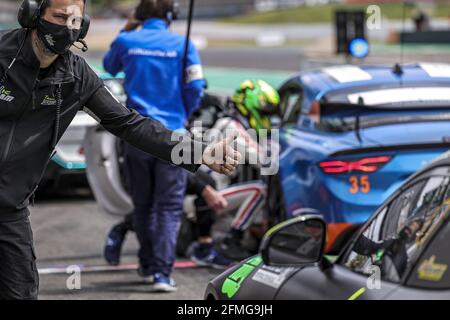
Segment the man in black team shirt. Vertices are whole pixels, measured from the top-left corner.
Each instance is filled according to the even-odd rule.
[[[143,117],[120,104],[104,86],[102,82],[82,58],[68,50],[76,42],[83,44],[83,51],[88,50],[83,40],[89,26],[89,18],[84,12],[84,0],[25,0],[22,5],[18,16],[22,29],[0,32],[0,299],[36,299],[38,294],[38,277],[33,246],[32,232],[30,227],[28,206],[57,143],[79,110],[83,109],[99,121],[104,128],[138,148],[166,161],[175,162],[187,170],[196,171],[201,162],[207,164],[212,170],[229,175],[233,172],[241,155],[231,147],[232,137],[208,146],[184,136],[173,133],[157,122]],[[180,164],[178,159],[172,159],[172,153],[181,155],[183,159],[191,159]]]

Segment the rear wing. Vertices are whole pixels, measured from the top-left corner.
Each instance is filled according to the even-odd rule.
[[[388,112],[410,112],[425,111],[423,112],[432,111],[437,111],[448,110],[450,113],[450,101],[444,101],[437,103],[424,102],[420,103],[415,102],[414,104],[395,104],[373,105],[358,104],[348,103],[344,103],[328,102],[324,100],[320,102],[320,112],[321,116],[325,116],[343,113],[353,114],[357,113],[366,114],[370,114]]]
[[[318,128],[325,131],[348,131],[377,126],[402,123],[424,122],[437,121],[450,121],[450,100],[448,104],[434,105],[427,103],[411,105],[382,105],[372,106],[368,105],[344,103],[328,103],[326,102],[316,103],[311,109]]]

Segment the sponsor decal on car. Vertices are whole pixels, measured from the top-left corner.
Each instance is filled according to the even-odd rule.
[[[283,284],[285,280],[296,268],[281,268],[266,266],[264,266],[256,272],[252,278],[252,280],[277,289]]]
[[[359,289],[348,298],[347,300],[355,300],[359,298],[366,290],[366,289],[367,288],[363,287]]]
[[[436,261],[436,256],[434,255],[428,259],[424,260],[420,266],[417,271],[418,273],[418,278],[422,280],[431,281],[437,282],[441,280],[446,271],[449,265],[445,264],[441,264],[434,261]]]
[[[227,296],[230,299],[235,296],[238,291],[239,291],[240,287],[245,280],[253,271],[257,267],[262,263],[262,259],[260,256],[256,256],[247,261],[236,270],[227,277],[222,285],[221,292]]]

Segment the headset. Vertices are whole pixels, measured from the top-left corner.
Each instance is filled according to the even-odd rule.
[[[179,16],[179,3],[176,1],[172,1],[171,6],[167,12],[166,15],[166,19],[169,23],[169,24],[176,20],[178,20]]]
[[[35,0],[24,0],[21,5],[19,9],[18,16],[18,21],[20,25],[24,28],[32,29],[36,27],[37,22],[41,15],[41,9],[44,3],[51,0],[43,0],[39,3]],[[84,13],[83,18],[81,25],[81,31],[79,36],[76,42],[79,42],[84,46],[80,49],[85,53],[88,49],[86,42],[83,40],[87,35],[90,25],[90,18],[88,14]],[[83,1],[86,3],[86,0]]]
[[[170,2],[170,5],[165,14],[166,16],[165,18],[168,24],[170,25],[173,21],[178,20],[179,14],[179,5],[178,1],[174,0]],[[158,3],[159,0],[153,0],[153,6],[156,7]],[[138,17],[135,13],[135,18],[142,21],[142,17]],[[142,3],[142,1],[137,7],[136,9],[139,8]]]
[[[12,61],[0,77],[0,87],[7,81],[8,73],[11,69],[16,61],[24,46],[28,35],[31,29],[35,28],[37,26],[37,22],[40,17],[43,3],[50,0],[43,0],[39,3],[35,0],[24,0],[20,7],[18,14],[18,22],[22,27],[27,29],[27,33],[22,42],[15,56]],[[61,97],[61,86],[59,86],[56,93],[57,97],[56,116],[54,133],[52,139],[51,150],[54,150],[57,143],[60,125],[60,117],[62,100]],[[86,36],[88,32],[90,24],[90,17],[84,12],[81,27],[81,32],[76,42],[80,42],[84,47],[80,48],[85,53],[88,49],[86,42],[83,40]],[[83,1],[86,3],[86,0]]]

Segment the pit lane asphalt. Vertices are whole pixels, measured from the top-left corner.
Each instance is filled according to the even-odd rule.
[[[179,287],[177,292],[168,294],[152,293],[149,285],[141,282],[135,270],[115,270],[104,272],[81,272],[81,289],[69,290],[66,283],[71,275],[64,272],[67,266],[76,265],[87,267],[95,266],[100,267],[106,266],[102,254],[105,237],[109,229],[117,220],[99,211],[94,200],[89,196],[54,196],[37,201],[35,207],[30,208],[38,264],[38,268],[42,271],[52,271],[48,268],[61,268],[61,273],[40,275],[40,292],[39,299],[45,300],[82,299],[202,299],[208,281],[218,275],[220,271],[201,268],[176,269],[173,275]],[[134,234],[130,233],[126,240],[122,262],[124,264],[136,264],[137,241]]]

